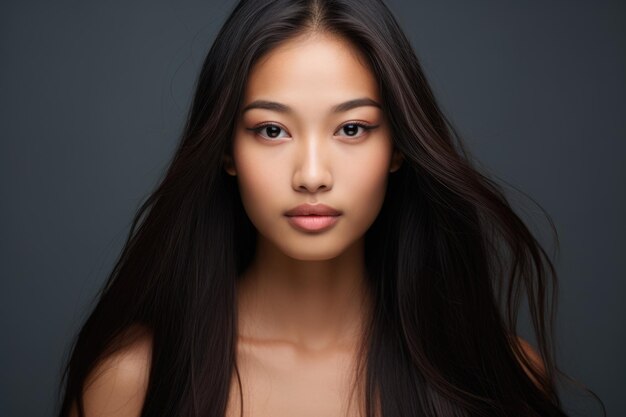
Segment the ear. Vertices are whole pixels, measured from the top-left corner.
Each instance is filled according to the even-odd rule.
[[[391,160],[389,172],[392,173],[396,171],[401,167],[404,157],[400,151],[394,147],[394,151]]]
[[[234,161],[231,155],[227,154],[224,154],[222,159],[224,168],[227,173],[232,176],[236,176],[236,170],[235,166]]]

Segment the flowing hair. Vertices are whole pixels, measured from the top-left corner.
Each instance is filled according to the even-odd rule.
[[[233,374],[242,385],[237,366],[237,280],[253,259],[257,232],[243,209],[236,179],[225,172],[223,156],[232,152],[232,138],[250,68],[262,57],[290,38],[324,33],[346,40],[361,53],[378,83],[384,111],[395,147],[405,156],[401,168],[389,176],[385,198],[380,213],[365,235],[366,280],[374,302],[359,352],[357,374],[363,374],[366,417],[457,416],[565,416],[557,390],[557,374],[564,375],[556,366],[552,331],[558,291],[556,272],[549,256],[510,205],[500,187],[474,167],[455,130],[439,108],[412,47],[388,7],[380,0],[243,0],[237,3],[216,37],[203,64],[179,145],[162,179],[136,212],[125,245],[97,298],[97,303],[76,337],[61,376],[58,416],[67,417],[73,402],[84,416],[83,392],[86,378],[96,365],[126,345],[135,325],[150,329],[152,348],[148,383],[141,416],[225,416]],[[517,313],[523,294],[527,299],[534,333],[545,371],[538,370],[516,342]]]

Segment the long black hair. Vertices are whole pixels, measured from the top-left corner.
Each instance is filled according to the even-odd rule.
[[[238,278],[255,255],[256,230],[244,212],[235,178],[225,173],[223,156],[230,154],[232,137],[250,68],[259,59],[285,41],[304,34],[325,33],[345,39],[365,56],[369,67],[378,82],[385,115],[390,124],[394,146],[405,156],[401,168],[390,176],[382,209],[365,236],[367,281],[374,301],[360,352],[367,416],[564,416],[556,385],[558,371],[552,340],[558,286],[555,269],[546,252],[512,208],[499,185],[475,168],[457,133],[438,106],[413,49],[387,6],[380,0],[244,0],[237,3],[215,39],[202,66],[181,141],[162,180],[137,211],[122,252],[98,297],[96,306],[80,330],[63,373],[59,417],[67,416],[74,401],[83,416],[82,394],[86,377],[97,364],[123,346],[119,341],[137,324],[151,331],[152,343],[151,365],[142,416],[223,416],[228,403],[231,379],[236,373],[237,331],[236,288]],[[526,295],[534,332],[545,371],[540,373],[516,341],[517,313],[522,296]]]

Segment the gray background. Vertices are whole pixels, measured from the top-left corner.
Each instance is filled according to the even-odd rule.
[[[93,297],[108,274],[126,236],[133,213],[159,179],[179,137],[195,78],[212,40],[234,1],[125,2],[43,1],[2,3],[0,7],[0,196],[0,282],[1,336],[0,347],[0,416],[51,416],[59,371],[70,342],[91,307]],[[395,0],[388,3],[413,43],[438,100],[484,169],[524,191],[550,213],[560,233],[561,251],[556,263],[560,278],[560,297],[556,331],[557,361],[563,371],[587,385],[605,401],[609,415],[621,415],[626,408],[625,325],[624,303],[625,235],[626,33],[625,2],[516,2],[460,1],[404,2]],[[599,406],[582,392],[566,394],[566,404],[579,410],[575,415],[599,415]],[[547,227],[538,209],[515,196],[515,201],[540,237]]]

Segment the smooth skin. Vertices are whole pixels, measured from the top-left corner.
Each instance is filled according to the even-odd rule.
[[[381,104],[376,80],[360,55],[346,41],[323,34],[314,34],[292,39],[271,52],[251,69],[242,108],[260,100],[281,103],[291,111],[254,107],[240,114],[233,138],[233,154],[224,156],[225,172],[236,177],[246,213],[258,231],[258,245],[252,265],[243,275],[238,290],[239,332],[237,361],[242,380],[245,416],[264,417],[301,416],[362,416],[364,400],[359,392],[351,393],[356,350],[359,345],[364,318],[372,305],[365,288],[364,234],[380,212],[389,176],[402,167],[402,155],[394,148],[389,126],[380,107],[365,105],[338,112],[331,111],[337,105],[355,99],[366,98]],[[90,377],[84,400],[87,416],[127,417],[139,416],[147,386],[151,346],[149,333],[145,331],[131,345],[104,361]],[[318,233],[299,231],[287,222],[284,212],[302,203],[322,203],[342,211],[340,219],[331,229]],[[233,417],[240,415],[238,380],[233,376],[227,414]],[[540,358],[526,341],[518,340],[535,364],[542,368]],[[372,126],[371,130],[355,127],[354,122]]]

